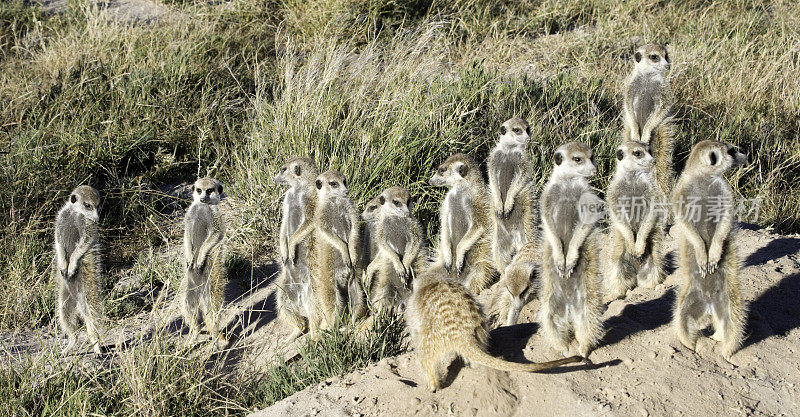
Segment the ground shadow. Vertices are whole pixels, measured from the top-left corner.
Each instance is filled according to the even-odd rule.
[[[529,340],[537,331],[539,327],[537,323],[523,323],[511,326],[503,326],[493,330],[490,332],[489,351],[491,354],[500,356],[509,361],[525,363],[529,361],[525,357],[523,352]]]
[[[655,299],[636,304],[630,304],[625,306],[619,315],[607,319],[604,325],[607,331],[601,343],[603,345],[613,345],[634,334],[643,331],[652,330],[669,323],[672,318],[672,310],[675,298],[676,289],[674,287],[669,289],[661,296]]]
[[[771,241],[765,246],[757,250],[746,258],[745,262],[745,266],[750,266],[763,264],[771,260],[778,259],[782,257],[800,252],[800,238],[790,238],[779,238]]]
[[[785,277],[776,285],[768,289],[749,305],[750,312],[746,331],[747,335],[742,348],[755,344],[772,336],[784,336],[793,329],[800,327],[800,308],[798,308],[798,300],[800,300],[800,272]]]
[[[233,287],[230,293],[226,293],[226,302],[233,303],[238,311],[235,317],[230,319],[226,328],[226,333],[233,338],[238,339],[258,331],[277,317],[276,295],[275,291],[267,289],[278,276],[279,268],[276,262],[252,268],[242,268],[247,273],[237,278],[232,279]]]

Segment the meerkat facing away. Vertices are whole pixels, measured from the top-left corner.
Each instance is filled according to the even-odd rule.
[[[375,240],[378,246],[378,252],[374,260],[369,265],[366,272],[367,277],[376,276],[377,280],[371,296],[373,305],[379,309],[396,309],[403,312],[410,290],[412,277],[421,272],[426,259],[421,255],[424,248],[422,229],[420,224],[412,215],[413,203],[409,192],[403,187],[396,186],[386,189],[379,197],[380,208],[375,236]]]
[[[746,156],[735,147],[718,141],[704,140],[694,146],[673,195],[673,207],[677,229],[679,256],[680,291],[676,301],[673,321],[679,340],[688,348],[694,351],[700,330],[708,324],[710,317],[714,330],[713,339],[722,342],[723,355],[728,361],[739,347],[742,340],[746,313],[741,299],[738,278],[741,261],[736,242],[736,234],[733,224],[733,193],[723,174],[732,168],[746,162]]]
[[[361,236],[360,247],[361,248],[360,257],[363,266],[367,266],[373,262],[378,253],[378,246],[375,237],[379,213],[381,208],[380,199],[380,194],[369,201],[366,205],[364,210],[360,216],[361,220],[365,223]],[[373,292],[373,280],[374,275],[366,274],[363,281],[364,288],[370,296]]]
[[[318,172],[316,165],[310,158],[301,157],[292,159],[283,165],[274,179],[276,183],[290,186],[284,197],[282,208],[282,219],[279,237],[279,247],[282,265],[278,283],[277,299],[278,315],[281,320],[293,327],[293,333],[288,339],[292,340],[307,330],[309,318],[311,314],[309,254],[313,246],[312,237],[314,212],[316,205],[316,195],[315,182]]]
[[[666,194],[670,192],[674,178],[672,158],[673,160],[674,135],[671,122],[670,110],[674,100],[673,94],[666,74],[671,66],[669,56],[665,47],[657,44],[648,44],[638,48],[634,54],[635,64],[634,69],[625,81],[624,92],[623,115],[625,128],[624,141],[638,141],[650,145],[651,154],[655,159],[655,174],[662,193]]]
[[[500,300],[500,314],[505,326],[511,326],[517,324],[521,309],[536,297],[539,283],[536,278],[539,272],[541,257],[540,243],[535,241],[526,244],[519,250],[510,263],[504,270],[499,284],[505,291],[499,294]]]
[[[319,175],[314,183],[317,189],[317,205],[314,220],[315,258],[312,273],[312,291],[315,302],[315,312],[311,327],[312,336],[319,329],[330,328],[335,325],[336,319],[346,312],[350,314],[352,320],[360,319],[366,311],[360,279],[356,275],[356,269],[359,264],[359,241],[358,216],[348,194],[347,181],[342,173],[334,171],[328,171]]]
[[[224,263],[225,237],[225,222],[218,205],[223,191],[223,185],[215,178],[206,177],[196,180],[193,189],[193,201],[186,213],[184,220],[184,255],[186,262],[186,272],[181,284],[180,293],[183,316],[190,328],[190,340],[194,341],[199,333],[201,313],[205,325],[216,340],[226,342],[227,338],[219,327],[222,307],[224,300],[224,288],[227,281],[226,270]]]
[[[492,207],[494,212],[491,245],[495,270],[502,272],[520,248],[525,244],[534,240],[537,229],[535,207],[529,158],[526,147],[530,140],[530,128],[528,122],[519,118],[513,118],[506,121],[501,125],[499,141],[489,155],[487,168]]]
[[[466,154],[454,154],[438,167],[437,173],[429,180],[430,185],[450,187],[440,208],[440,230],[439,255],[435,267],[443,267],[452,278],[462,283],[473,293],[478,294],[492,283],[493,271],[490,259],[490,244],[487,234],[490,229],[489,204],[485,183],[475,161]]]
[[[539,313],[542,326],[552,345],[567,355],[573,335],[578,344],[578,351],[583,357],[587,356],[598,340],[602,331],[600,318],[602,303],[601,284],[598,278],[598,246],[593,234],[596,219],[587,219],[581,208],[586,202],[598,199],[590,188],[587,178],[597,173],[592,152],[586,144],[571,142],[559,147],[554,154],[554,167],[550,178],[544,189],[540,200],[543,231],[541,273],[542,277],[541,302]]]
[[[468,362],[503,371],[533,372],[582,361],[582,357],[578,356],[542,363],[513,363],[487,354],[488,331],[483,314],[473,295],[461,285],[451,280],[442,269],[436,269],[419,275],[412,284],[414,288],[406,311],[407,323],[415,349],[419,358],[421,368],[428,381],[431,392],[439,389],[448,366],[458,355]]]
[[[625,142],[616,150],[617,168],[608,187],[606,200],[611,225],[604,256],[607,295],[609,300],[624,297],[627,291],[637,285],[651,288],[664,280],[663,261],[664,218],[657,206],[664,198],[653,171],[654,159],[650,154],[648,145],[641,142]]]
[[[83,185],[76,188],[70,195],[68,200],[58,213],[55,223],[55,250],[54,273],[58,288],[57,307],[57,315],[61,326],[68,336],[68,343],[64,351],[71,351],[76,342],[76,334],[80,326],[80,320],[84,322],[95,353],[101,353],[100,338],[103,322],[102,306],[99,284],[102,272],[98,226],[98,208],[100,197],[98,191],[91,187]]]

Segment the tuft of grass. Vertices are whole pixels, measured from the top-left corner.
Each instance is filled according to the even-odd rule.
[[[331,377],[348,373],[384,358],[398,355],[404,352],[407,347],[404,336],[405,323],[401,316],[384,312],[375,316],[372,326],[365,332],[360,334],[351,326],[334,326],[333,330],[322,332],[320,338],[315,341],[310,339],[301,347],[298,360],[293,362],[281,361],[266,371],[265,378],[254,383],[250,390],[252,396],[256,397],[261,404],[266,407],[307,387],[321,382]]]

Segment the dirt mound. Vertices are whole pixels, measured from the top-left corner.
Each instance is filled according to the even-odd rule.
[[[740,234],[745,265],[741,275],[743,295],[750,308],[745,346],[732,358],[736,365],[726,362],[715,349],[715,341],[702,337],[696,354],[682,347],[669,324],[676,290],[676,277],[673,269],[665,282],[654,289],[636,289],[624,300],[612,301],[603,317],[607,331],[602,344],[592,355],[595,365],[576,365],[546,373],[505,375],[480,369],[462,368],[456,363],[450,369],[452,384],[436,393],[429,393],[419,371],[414,352],[380,362],[360,371],[313,386],[253,415],[260,417],[275,416],[352,415],[375,416],[440,415],[644,415],[792,415],[800,412],[798,401],[800,374],[800,310],[797,303],[800,298],[800,237],[775,235],[765,231],[745,229]],[[522,310],[519,325],[500,328],[492,332],[492,345],[495,353],[512,360],[542,361],[560,357],[540,335],[534,316],[538,305],[535,301]],[[499,289],[493,288],[480,295],[481,302],[489,302]],[[674,249],[668,257],[674,261]]]

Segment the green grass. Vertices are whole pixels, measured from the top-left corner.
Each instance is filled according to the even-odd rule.
[[[515,114],[530,120],[535,141],[530,150],[535,180],[543,184],[550,171],[552,150],[571,139],[589,143],[596,152],[600,172],[593,185],[604,188],[613,169],[612,155],[621,133],[620,90],[634,47],[650,40],[669,43],[677,138],[675,160],[679,170],[694,143],[707,138],[735,143],[750,155],[750,164],[729,176],[738,196],[763,199],[759,223],[784,232],[800,232],[800,94],[799,3],[791,1],[711,2],[703,0],[631,2],[560,0],[534,2],[464,1],[327,0],[267,2],[241,0],[218,5],[178,0],[163,1],[172,13],[162,21],[132,26],[115,22],[84,0],[71,0],[63,14],[47,15],[23,1],[0,2],[0,224],[0,331],[53,328],[54,286],[50,277],[52,221],[71,190],[81,183],[96,186],[103,195],[101,218],[108,276],[103,281],[111,323],[153,309],[164,288],[173,288],[180,276],[180,260],[163,256],[164,250],[180,245],[179,209],[189,203],[165,192],[171,186],[209,173],[223,180],[235,214],[229,221],[229,269],[238,276],[273,254],[282,190],[270,180],[287,157],[310,155],[322,169],[339,169],[348,176],[353,198],[360,205],[389,185],[404,185],[419,199],[416,212],[433,244],[438,228],[436,213],[444,191],[426,185],[436,166],[453,152],[467,152],[482,163],[494,143],[499,123]],[[70,388],[69,410],[79,411],[81,404],[116,407],[132,394],[121,391],[97,392],[94,377],[77,376],[69,383],[39,366],[46,382]],[[274,400],[303,385],[287,376],[293,365],[281,364],[273,377],[286,379],[286,385],[264,391]],[[24,393],[7,399],[52,404]],[[24,381],[33,378],[3,372],[6,381]],[[210,401],[215,407],[235,409],[239,406]],[[158,411],[181,414],[165,403]],[[323,376],[308,374],[300,380],[317,380]]]

